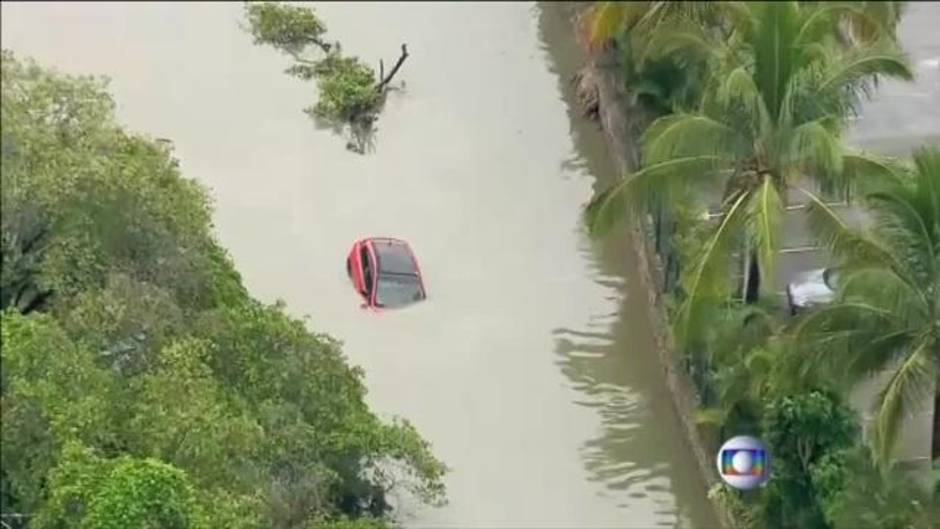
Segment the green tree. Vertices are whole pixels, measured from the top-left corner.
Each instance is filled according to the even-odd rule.
[[[722,24],[722,20],[733,10],[742,9],[738,2],[684,2],[650,1],[610,2],[606,1],[594,3],[581,17],[581,34],[592,48],[596,49],[607,45],[623,33],[630,33],[632,38],[637,40],[637,49],[645,49],[655,32],[674,27],[685,22],[718,29]]]
[[[936,397],[940,370],[940,203],[940,149],[926,146],[915,153],[913,167],[880,166],[880,173],[886,184],[863,197],[872,225],[864,231],[850,229],[837,213],[815,198],[809,211],[812,228],[833,252],[842,271],[835,302],[806,316],[794,331],[799,353],[809,360],[806,367],[821,368],[849,386],[878,372],[889,369],[892,373],[875,402],[876,421],[871,436],[874,455],[882,469],[889,466],[901,419]]]
[[[762,409],[765,399],[777,390],[788,389],[778,376],[781,364],[782,348],[776,335],[781,326],[773,317],[771,312],[756,306],[749,306],[728,310],[714,312],[708,325],[713,331],[705,347],[709,354],[704,367],[707,372],[706,389],[714,389],[714,395],[709,394],[705,407],[697,411],[697,421],[701,424],[710,424],[720,429],[719,437],[726,437],[723,433],[726,429],[735,432],[759,432]]]
[[[662,49],[671,50],[687,45],[697,46],[704,41],[730,42],[749,16],[746,2],[698,2],[634,1],[628,2],[596,2],[582,14],[579,32],[591,50],[607,49],[611,43],[618,47],[617,56],[629,93],[646,110],[652,110],[655,115],[667,114],[679,109],[693,109],[697,107],[710,72],[708,57],[693,48],[686,48],[683,53],[662,53]],[[826,2],[821,10],[829,17],[838,19],[838,24],[827,24],[837,42],[847,49],[872,43],[882,38],[895,38],[895,29],[905,2],[860,2]]]
[[[767,528],[794,528],[807,529],[827,527],[820,502],[820,495],[812,479],[814,470],[829,455],[851,447],[857,436],[856,420],[852,412],[834,396],[820,391],[811,391],[806,393],[778,396],[767,402],[763,416],[762,435],[771,454],[771,478],[761,499],[761,511]]]
[[[734,29],[728,41],[712,41],[695,27],[660,33],[652,46],[660,53],[682,52],[704,55],[714,72],[699,110],[661,117],[648,128],[642,139],[644,167],[598,196],[586,208],[591,232],[603,231],[624,214],[628,204],[639,205],[657,199],[669,205],[671,197],[694,190],[701,197],[714,196],[715,188],[724,189],[720,213],[695,262],[683,270],[681,284],[685,297],[676,317],[677,336],[686,345],[701,332],[701,323],[707,307],[726,304],[734,286],[730,276],[736,254],[746,262],[742,293],[746,302],[755,302],[772,281],[787,190],[801,178],[812,178],[828,186],[844,185],[876,163],[871,158],[844,150],[839,137],[847,116],[854,112],[858,94],[865,92],[879,75],[911,79],[905,58],[889,38],[848,50],[836,44],[834,34],[840,22],[839,14],[825,6],[803,5],[793,2],[747,4],[746,15],[728,18]]]
[[[651,45],[657,32],[683,27],[695,26],[716,38],[722,38],[726,26],[723,22],[743,5],[735,2],[691,2],[639,1],[635,2],[596,2],[581,14],[578,34],[586,41],[589,49],[596,53],[601,50],[612,49],[627,88],[635,105],[658,115],[670,113],[675,107],[687,108],[696,105],[701,96],[701,91],[707,79],[706,63],[695,56],[652,56]]]
[[[211,343],[192,339],[182,339],[166,346],[160,351],[154,368],[132,383],[135,394],[125,436],[129,452],[156,457],[188,472],[195,483],[205,488],[222,487],[233,493],[250,494],[255,487],[257,453],[266,440],[264,431],[236,393],[226,392],[207,364]]]
[[[116,449],[117,440],[110,426],[116,392],[109,374],[96,366],[91,352],[72,343],[54,320],[46,315],[28,318],[7,310],[0,319],[2,334],[2,348],[0,354],[2,365],[2,395],[0,401],[2,412],[2,434],[3,512],[28,514],[36,511],[44,502],[48,491],[45,487],[46,474],[55,466],[62,445],[72,440],[105,450]]]
[[[0,468],[0,512],[6,520],[29,520],[32,527],[81,529],[122,526],[298,529],[331,522],[341,527],[382,527],[388,519],[388,492],[402,486],[429,503],[444,501],[443,466],[433,455],[427,442],[405,421],[382,422],[366,405],[361,371],[348,365],[338,342],[286,314],[283,305],[265,306],[250,298],[228,255],[212,237],[211,210],[205,190],[182,176],[166,145],[125,132],[114,120],[112,103],[101,80],[61,75],[4,51],[2,63],[2,202],[0,234],[2,243],[0,385],[0,413],[3,450]]]
[[[341,511],[351,515],[383,515],[388,508],[384,495],[396,484],[430,503],[440,503],[444,497],[442,478],[447,468],[430,454],[429,446],[407,422],[382,423],[366,406],[361,370],[347,366],[337,342],[328,336],[309,334],[302,322],[286,317],[281,305],[269,306],[253,303],[210,315],[198,325],[203,337],[214,344],[208,364],[227,387],[235,389],[255,411],[264,430],[278,432],[277,442],[266,451],[270,468],[268,492],[284,507],[307,508],[293,500],[298,488],[313,491],[300,497],[311,498],[322,495],[339,505]]]
[[[36,529],[79,529],[83,519],[87,513],[89,503],[93,494],[100,489],[102,483],[112,468],[115,461],[102,458],[95,454],[94,450],[77,440],[70,440],[64,444],[56,465],[46,476],[48,480],[49,496],[31,521],[30,526]]]
[[[172,529],[192,529],[203,527],[198,506],[193,489],[185,473],[174,467],[153,459],[137,460],[126,458],[116,464],[103,480],[98,489],[90,498],[87,515],[83,519],[81,529],[121,529],[129,527]]]
[[[206,308],[239,295],[237,275],[212,237],[209,202],[204,189],[191,179],[182,178],[168,148],[158,142],[125,133],[115,122],[112,101],[102,80],[62,75],[39,67],[31,61],[20,61],[8,50],[2,52],[2,141],[0,234],[3,268],[0,283],[0,308],[13,307],[24,313],[49,309],[61,301],[69,301],[85,289],[104,286],[109,273],[123,273],[137,281],[158,284],[170,291],[179,306],[193,309]]]
[[[909,473],[896,469],[883,472],[873,466],[871,455],[866,447],[861,446],[835,452],[823,456],[811,471],[811,479],[824,516],[833,529],[930,529],[934,527],[940,505],[931,507],[930,492],[924,490],[911,477]]]
[[[640,45],[646,48],[656,32],[675,28],[678,24],[687,23],[700,25],[712,30],[718,30],[720,35],[727,37],[734,28],[729,22],[731,18],[747,16],[744,2],[694,2],[638,1],[616,2],[603,1],[594,3],[581,17],[581,34],[592,48],[603,47],[623,33],[632,33],[641,40]],[[851,46],[862,43],[875,41],[885,36],[896,38],[895,29],[903,12],[906,2],[892,1],[847,1],[838,3],[829,2],[825,7],[829,12],[838,16],[842,24],[830,28],[843,44]],[[823,2],[801,2],[805,4],[827,4]]]
[[[343,56],[339,42],[327,42],[325,38],[326,26],[312,8],[272,2],[245,2],[245,16],[248,31],[252,34],[255,44],[269,45],[291,57],[295,62],[285,72],[305,80],[316,79],[319,98],[314,106],[304,111],[335,126],[351,125],[354,136],[359,135],[359,144],[353,146],[363,153],[365,137],[371,132],[371,123],[375,120],[384,100],[387,88],[408,56],[407,47],[402,43],[400,58],[387,74],[382,63],[378,75],[358,58]]]

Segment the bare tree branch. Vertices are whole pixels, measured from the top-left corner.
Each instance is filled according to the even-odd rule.
[[[401,46],[401,55],[394,66],[389,73],[387,77],[383,77],[379,84],[377,86],[377,91],[383,91],[386,87],[392,80],[395,75],[405,60],[409,55],[405,44],[403,43]]]

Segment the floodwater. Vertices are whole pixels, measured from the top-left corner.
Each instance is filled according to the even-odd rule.
[[[596,243],[585,238],[579,220],[580,206],[614,177],[600,133],[570,109],[570,79],[580,59],[561,6],[523,4],[325,4],[317,7],[334,39],[371,64],[392,64],[403,41],[410,52],[378,124],[374,152],[363,156],[346,151],[345,140],[315,126],[300,110],[314,102],[314,87],[282,73],[290,62],[271,49],[258,47],[239,29],[240,3],[70,4],[3,3],[2,45],[67,72],[109,75],[121,119],[133,129],[173,140],[184,173],[208,185],[215,199],[217,231],[253,293],[265,301],[284,300],[293,315],[309,315],[309,327],[341,338],[351,362],[364,366],[371,403],[382,416],[401,415],[412,421],[452,470],[447,479],[450,504],[441,508],[421,507],[404,499],[397,516],[408,527],[707,528],[717,526],[675,418],[652,347],[644,300],[623,232]],[[379,314],[364,312],[345,275],[344,258],[354,239],[371,235],[401,237],[411,242],[425,275],[430,299],[407,309]]]
[[[900,41],[910,61],[915,76],[913,82],[888,80],[880,85],[870,101],[866,101],[862,106],[860,117],[851,131],[850,139],[860,147],[898,156],[908,156],[914,148],[925,144],[940,145],[940,39],[936,31],[940,21],[940,2],[909,2],[898,29]]]

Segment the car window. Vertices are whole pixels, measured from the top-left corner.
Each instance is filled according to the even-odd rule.
[[[419,280],[416,275],[392,274],[385,273],[380,275],[377,287],[376,296],[376,305],[383,307],[397,307],[409,304],[420,300],[424,297]]]
[[[374,246],[379,264],[379,269],[382,273],[405,274],[414,274],[416,271],[411,255],[405,245],[398,243],[391,243],[375,242]]]
[[[363,273],[364,289],[367,295],[371,295],[372,287],[373,267],[372,267],[368,250],[364,245],[361,249],[361,258]]]

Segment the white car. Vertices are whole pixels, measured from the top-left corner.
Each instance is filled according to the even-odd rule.
[[[795,314],[799,311],[831,302],[835,293],[835,285],[838,278],[838,271],[833,268],[826,268],[812,270],[798,274],[794,280],[787,285],[786,291],[791,314]]]

